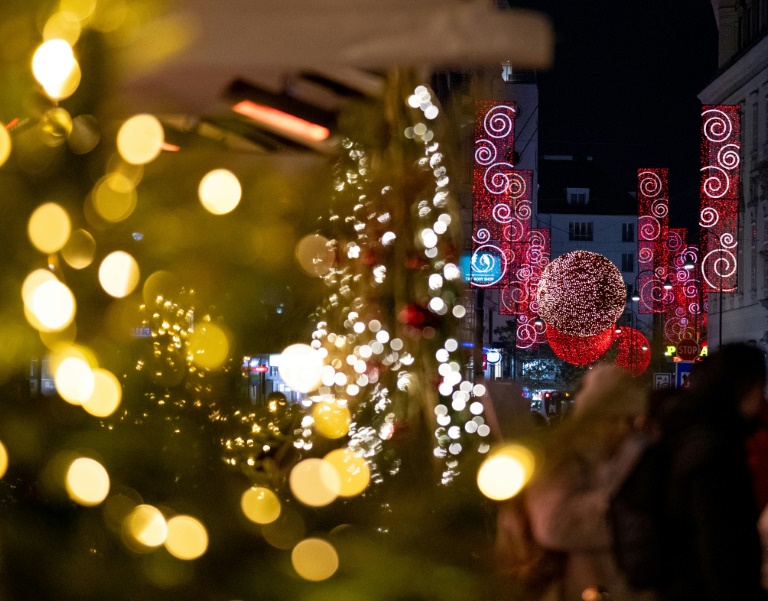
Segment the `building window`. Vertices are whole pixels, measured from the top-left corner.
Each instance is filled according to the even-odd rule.
[[[621,268],[621,272],[634,272],[635,254],[632,252],[628,253],[622,253]]]
[[[757,239],[758,235],[757,228],[757,221],[754,212],[751,216],[751,237],[750,260],[751,261],[750,268],[750,289],[752,293],[755,293],[757,289]]]
[[[574,241],[593,241],[593,222],[569,222],[569,240]]]
[[[622,223],[622,242],[635,242],[635,224],[631,222],[627,223]]]
[[[589,204],[589,188],[566,188],[566,200],[569,205],[582,206]]]

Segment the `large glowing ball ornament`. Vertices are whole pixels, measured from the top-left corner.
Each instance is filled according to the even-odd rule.
[[[615,365],[627,371],[634,377],[638,377],[648,368],[651,358],[650,345],[648,340],[642,333],[635,329],[630,327],[622,327],[622,331],[618,336],[618,345],[617,354],[615,360]]]
[[[338,473],[332,465],[323,459],[315,458],[308,458],[295,465],[289,474],[289,486],[295,498],[305,505],[313,507],[320,507],[328,505],[336,499],[340,492],[341,484]]]
[[[167,535],[163,545],[172,556],[182,560],[193,560],[202,556],[208,548],[208,532],[202,523],[194,517],[186,515],[177,515],[167,521]]]
[[[626,301],[626,287],[620,272],[612,262],[604,256],[593,252],[579,250],[565,254],[549,263],[543,272],[537,290],[537,298],[540,316],[546,323],[562,333],[574,336],[593,336],[602,332],[615,323],[624,310]]]
[[[225,169],[218,169],[210,172],[203,177],[199,185],[198,192],[199,200],[206,210],[215,215],[227,214],[236,208],[242,197],[242,187],[237,177],[231,172]]]
[[[519,493],[532,476],[535,466],[535,459],[533,453],[526,447],[516,444],[507,444],[493,451],[480,466],[477,476],[478,487],[482,494],[492,500],[501,501],[512,498]]]
[[[332,451],[324,457],[325,461],[331,464],[336,470],[339,476],[341,484],[339,494],[340,497],[352,497],[361,494],[367,487],[370,481],[370,469],[365,459],[350,449],[346,448],[339,448]]]
[[[70,465],[66,475],[66,489],[70,498],[79,504],[86,506],[96,506],[106,499],[110,488],[110,480],[106,469],[98,462],[89,458],[82,457],[73,461]]]
[[[134,258],[129,254],[123,251],[115,251],[107,256],[102,262],[99,268],[99,280],[102,287],[109,295],[119,299],[129,295],[135,288],[139,281],[140,277],[140,273],[138,264]]]
[[[158,119],[152,115],[146,114],[142,114],[130,117],[121,127],[117,136],[117,148],[120,155],[125,161],[131,164],[138,165],[149,163],[160,154],[164,140],[164,131],[162,125]]]
[[[333,545],[323,539],[315,538],[308,538],[298,543],[291,552],[291,562],[298,575],[308,581],[317,582],[325,580],[334,575],[339,566],[339,557]]]
[[[313,409],[313,416],[316,430],[322,435],[330,439],[337,439],[343,437],[348,433],[351,422],[351,416],[348,407],[340,405],[335,402],[320,402],[315,405]]]
[[[41,252],[48,254],[58,252],[66,243],[71,233],[71,223],[67,212],[59,205],[55,203],[45,203],[36,209],[31,216],[28,223],[28,235],[33,245]]]
[[[284,349],[279,359],[278,368],[281,378],[287,386],[296,391],[307,393],[317,388],[322,382],[324,362],[322,356],[319,352],[308,345],[302,344],[293,344]]]
[[[279,518],[282,510],[282,507],[279,499],[273,491],[264,487],[251,487],[242,494],[241,499],[241,509],[246,518],[257,524],[268,524],[273,522]]]
[[[604,355],[613,343],[614,339],[614,325],[595,335],[583,337],[564,334],[551,326],[547,326],[546,333],[548,343],[556,356],[569,363],[580,366],[589,365]]]
[[[315,277],[321,277],[327,274],[333,266],[335,261],[335,253],[328,239],[320,235],[314,234],[306,236],[300,240],[295,249],[295,254],[297,261],[302,269],[309,275]]]

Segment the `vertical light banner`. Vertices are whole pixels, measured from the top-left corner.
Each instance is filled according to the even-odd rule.
[[[510,315],[516,315],[526,311],[528,306],[535,294],[535,287],[532,295],[528,280],[532,271],[531,262],[531,244],[537,244],[540,240],[540,235],[535,241],[531,239],[532,193],[533,171],[526,170],[513,172],[516,181],[521,181],[520,185],[516,187],[516,193],[511,199],[509,216],[505,220],[504,239],[509,242],[510,255],[508,274],[500,293],[500,308],[501,314]]]
[[[700,344],[706,339],[707,330],[706,295],[703,293],[699,268],[699,249],[695,246],[687,244],[687,230],[683,228],[669,228],[668,244],[670,255],[669,278],[673,286],[673,300],[666,308],[664,318],[664,332],[665,344],[676,346],[684,339],[691,339]],[[685,269],[686,262],[692,264],[694,269]]]
[[[640,298],[638,310],[641,314],[660,313],[664,311],[664,307],[672,301],[672,292],[663,288],[668,275],[669,256],[668,249],[668,170],[664,168],[638,169],[638,264],[639,268],[637,284],[637,288]]]
[[[514,102],[484,101],[475,102],[475,119],[474,140],[475,146],[472,189],[473,200],[472,251],[470,263],[470,284],[475,287],[500,288],[506,284],[511,260],[511,225],[514,220],[514,201],[531,188],[523,176],[513,171],[514,167],[510,161],[514,147],[514,132],[516,109]]]
[[[705,292],[735,292],[737,285],[737,266],[738,204],[740,184],[740,107],[736,105],[703,105],[702,110],[700,209],[701,273]]]

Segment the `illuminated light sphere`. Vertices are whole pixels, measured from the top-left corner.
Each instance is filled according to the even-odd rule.
[[[228,337],[222,328],[212,323],[204,323],[195,327],[195,329],[189,337],[188,351],[193,363],[199,367],[206,369],[213,370],[219,368],[226,360],[229,354],[229,342]]]
[[[6,447],[0,441],[0,479],[4,476],[6,472],[8,467],[9,459]]]
[[[74,356],[63,358],[54,369],[54,382],[58,393],[63,399],[71,404],[81,405],[92,398],[95,388],[95,378],[93,370],[89,364],[82,358]]]
[[[61,250],[62,256],[68,265],[75,269],[82,269],[90,265],[94,259],[96,247],[95,240],[91,234],[85,230],[81,229],[77,229],[72,232],[64,247]]]
[[[167,534],[164,544],[167,551],[176,558],[183,560],[193,560],[202,556],[208,548],[208,532],[202,523],[194,517],[186,515],[177,515],[167,521]]]
[[[110,173],[103,177],[95,186],[92,193],[92,205],[100,217],[109,222],[116,223],[126,219],[133,213],[137,204],[137,194],[133,182],[124,175],[117,173]]]
[[[478,470],[477,479],[478,488],[485,496],[493,500],[500,501],[510,499],[519,493],[531,477],[535,467],[535,459],[533,453],[525,447],[515,444],[508,444],[498,449],[485,459]]]
[[[106,499],[110,489],[110,480],[106,469],[98,462],[89,458],[81,457],[71,463],[66,475],[66,489],[70,498],[79,504],[86,506],[96,506]]]
[[[206,174],[202,179],[199,185],[198,192],[199,200],[206,210],[215,215],[227,214],[236,208],[242,197],[242,187],[237,177],[227,169],[217,169]]]
[[[43,38],[46,40],[60,39],[65,41],[72,47],[79,39],[82,29],[80,22],[73,13],[66,11],[59,11],[50,16],[46,22],[43,31]]]
[[[315,538],[308,538],[298,543],[291,552],[291,562],[297,574],[306,580],[316,582],[325,580],[334,575],[339,566],[339,557],[333,545],[323,539]]]
[[[113,413],[120,405],[122,398],[122,388],[117,377],[109,371],[101,368],[94,368],[93,375],[94,386],[92,395],[82,403],[83,409],[88,413],[96,417],[107,417]]]
[[[335,468],[339,476],[341,485],[340,487],[339,496],[344,497],[352,497],[361,494],[367,487],[370,481],[370,469],[365,459],[348,448],[343,448],[339,449],[334,449],[323,458]]]
[[[313,411],[313,417],[317,431],[327,438],[332,439],[341,438],[347,434],[351,423],[351,417],[349,409],[334,402],[322,402],[315,405]]]
[[[644,373],[650,364],[651,356],[650,345],[648,340],[639,330],[629,327],[623,327],[621,332],[618,336],[617,354],[615,360],[615,364],[619,367],[629,372],[632,376],[637,377]]]
[[[141,165],[151,162],[160,154],[164,140],[164,131],[162,125],[158,119],[152,115],[141,114],[130,118],[120,128],[117,138],[117,148],[120,155],[126,162],[136,165]]]
[[[317,458],[310,458],[302,461],[295,465],[290,473],[289,480],[290,489],[297,500],[306,505],[314,507],[320,507],[328,505],[336,499],[339,493],[341,485],[339,476],[335,468],[325,460]]]
[[[65,330],[73,321],[76,311],[76,305],[74,296],[68,287],[54,278],[38,284],[31,292],[31,302],[26,307],[28,311],[28,319],[32,326],[42,331],[53,332]]]
[[[115,251],[107,256],[102,262],[99,268],[99,280],[102,287],[109,295],[118,298],[123,298],[132,292],[135,288],[139,281],[140,275],[138,264],[134,258],[129,254],[123,251]]]
[[[10,155],[12,147],[11,137],[6,128],[4,124],[0,121],[0,167],[6,162]]]
[[[320,352],[305,344],[295,344],[285,348],[279,359],[278,369],[281,377],[287,386],[297,391],[307,393],[317,388],[322,382],[324,362]]]
[[[32,69],[34,77],[43,87],[47,95],[55,99],[62,99],[71,95],[80,83],[81,73],[79,65],[68,42],[62,39],[52,39],[43,43],[35,52],[32,62]]]
[[[273,522],[280,517],[282,509],[280,501],[275,493],[270,489],[263,487],[251,487],[242,494],[241,501],[241,509],[246,517],[251,521],[258,524],[268,524]]]
[[[624,310],[626,299],[626,288],[620,272],[608,258],[596,253],[578,250],[561,256],[549,263],[542,273],[537,292],[539,314],[544,321],[562,333],[574,336],[592,336],[598,334],[615,323]]]
[[[556,356],[569,363],[581,366],[590,364],[597,360],[610,348],[614,340],[614,326],[610,327],[596,335],[583,337],[564,334],[551,326],[547,326],[546,333],[548,343]]]
[[[35,248],[44,253],[57,253],[66,243],[71,233],[71,222],[68,214],[61,206],[55,203],[45,203],[36,209],[31,216],[28,223],[28,235]]]
[[[161,546],[166,540],[168,533],[168,525],[162,513],[156,507],[149,505],[143,504],[135,507],[126,518],[123,525],[124,533],[128,536],[130,540],[134,541],[145,547],[154,548]]]
[[[330,246],[328,239],[320,235],[307,235],[300,240],[296,247],[295,256],[301,268],[309,275],[315,277],[321,277],[327,274],[331,269],[335,262],[335,252]]]

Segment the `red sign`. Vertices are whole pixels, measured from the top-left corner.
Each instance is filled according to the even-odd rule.
[[[684,339],[677,345],[677,354],[681,360],[688,361],[693,361],[699,356],[700,350],[698,343],[690,339]]]
[[[255,366],[251,368],[251,372],[254,373],[266,373],[270,370],[268,366]]]

